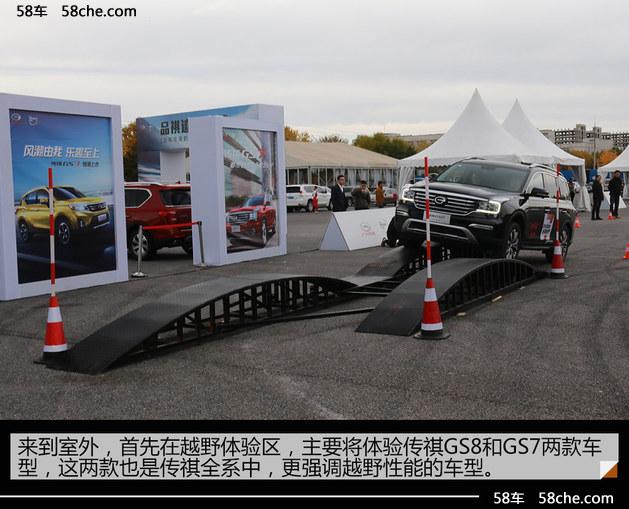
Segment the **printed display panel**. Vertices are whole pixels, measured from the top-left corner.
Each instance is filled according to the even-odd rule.
[[[114,174],[112,157],[111,122],[109,118],[101,117],[10,109],[10,129],[17,251],[18,284],[49,280],[49,244],[48,167],[53,169],[54,189],[57,277],[61,278],[116,270],[116,241],[114,225]]]

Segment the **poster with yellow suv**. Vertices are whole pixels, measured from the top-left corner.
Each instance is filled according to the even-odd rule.
[[[50,228],[49,213],[48,168],[53,168],[54,231],[55,237],[57,277],[61,278],[116,270],[116,260],[114,221],[112,148],[110,118],[11,109],[10,116],[18,274],[19,284],[48,280],[49,276],[49,232]]]

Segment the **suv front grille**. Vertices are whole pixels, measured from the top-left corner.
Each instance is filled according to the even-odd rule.
[[[244,212],[240,213],[237,213],[229,214],[229,223],[232,224],[238,224],[245,223],[249,221],[250,216],[249,212]]]
[[[87,209],[92,212],[96,212],[99,211],[104,210],[107,208],[105,203],[100,203],[96,204],[93,204],[87,205]]]
[[[466,215],[472,212],[478,208],[478,200],[450,194],[437,191],[430,191],[430,206],[431,210],[457,215]],[[425,191],[422,189],[415,192],[414,197],[414,203],[417,208],[421,210],[425,210]],[[445,203],[437,204],[436,199],[440,197],[439,201],[445,199]]]

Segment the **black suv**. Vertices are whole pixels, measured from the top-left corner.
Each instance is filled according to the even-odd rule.
[[[431,238],[454,250],[463,246],[474,246],[490,256],[505,258],[516,258],[522,249],[543,251],[550,262],[552,258],[555,235],[556,191],[556,173],[550,166],[515,164],[479,159],[466,159],[451,166],[430,183]],[[389,230],[389,244],[399,239],[400,243],[410,246],[416,246],[425,239],[425,189],[423,181],[405,190],[397,208],[396,213]],[[568,184],[564,177],[559,176],[560,202],[560,237],[564,258],[572,240],[576,210],[570,200]]]

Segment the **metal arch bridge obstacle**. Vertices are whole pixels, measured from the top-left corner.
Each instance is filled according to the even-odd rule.
[[[401,247],[392,250],[365,266],[354,275],[344,278],[266,273],[214,278],[176,291],[125,314],[87,337],[63,354],[43,361],[49,368],[88,374],[99,374],[118,364],[140,356],[193,342],[197,342],[246,327],[260,326],[279,321],[311,319],[339,315],[371,312],[357,330],[364,332],[410,335],[418,328],[417,316],[422,317],[421,297],[426,255],[420,251]],[[500,291],[522,284],[537,277],[535,269],[524,262],[464,258],[448,260],[449,251],[436,248],[439,258],[447,260],[434,266],[433,271],[440,270],[438,295],[440,303],[448,310],[460,309]],[[320,313],[325,308],[365,296],[386,297],[376,308],[360,308]],[[488,277],[489,281],[483,286],[482,280]]]

